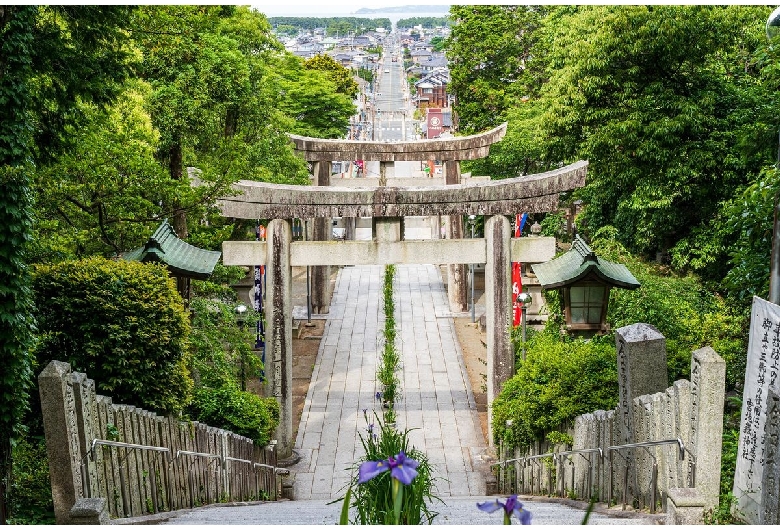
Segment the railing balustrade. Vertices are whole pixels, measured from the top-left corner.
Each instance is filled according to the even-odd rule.
[[[629,502],[629,492],[632,488],[629,483],[630,468],[636,469],[635,458],[622,454],[623,450],[644,449],[653,462],[649,486],[649,504],[650,513],[655,513],[658,499],[658,463],[656,457],[648,448],[674,444],[678,447],[677,458],[681,461],[688,459],[690,472],[687,487],[695,488],[696,459],[680,438],[608,446],[604,449],[600,447],[551,452],[535,455],[518,456],[493,463],[491,467],[498,468],[499,487],[502,493],[517,493],[535,495],[542,494],[543,459],[550,459],[554,466],[547,471],[548,487],[547,494],[562,497],[576,493],[575,475],[574,471],[575,461],[574,457],[580,457],[586,462],[585,485],[583,499],[588,500],[595,498],[604,501],[611,506],[614,492],[613,477],[618,470],[614,469],[613,453],[623,460],[622,502],[624,511]],[[605,474],[608,482],[605,498],[599,499],[600,483]],[[571,466],[571,489],[566,489],[566,462]],[[601,464],[603,468],[601,473],[596,473],[596,464]],[[557,481],[558,489],[553,488],[553,480]],[[594,476],[597,483],[594,492]]]

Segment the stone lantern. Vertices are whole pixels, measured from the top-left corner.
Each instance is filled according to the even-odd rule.
[[[575,236],[570,250],[557,258],[544,263],[533,264],[532,268],[540,283],[542,289],[557,289],[561,291],[566,329],[570,331],[588,334],[600,334],[608,331],[606,320],[610,289],[614,287],[629,289],[635,289],[642,286],[624,265],[613,263],[598,257],[579,236]]]

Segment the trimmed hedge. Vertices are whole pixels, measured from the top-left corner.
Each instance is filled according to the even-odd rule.
[[[226,386],[217,389],[202,387],[195,390],[193,400],[188,410],[192,418],[214,427],[222,428],[252,439],[255,443],[263,446],[269,443],[273,433],[278,425],[280,416],[279,405],[275,398],[263,398],[249,392],[243,391],[236,387]]]
[[[95,257],[82,260],[36,266],[34,273],[33,286],[40,332],[36,353],[40,370],[52,359],[69,362],[74,370],[84,372],[95,381],[99,392],[112,397],[114,402],[130,404],[163,414],[181,412],[191,398],[192,382],[187,368],[189,323],[186,310],[172,279],[164,267],[136,262],[112,261]]]

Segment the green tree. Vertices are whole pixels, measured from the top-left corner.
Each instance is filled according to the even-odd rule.
[[[160,205],[172,203],[174,197],[188,192],[186,183],[171,180],[155,159],[158,136],[144,107],[144,99],[151,89],[142,81],[130,82],[116,104],[106,110],[91,104],[77,103],[76,107],[84,117],[79,127],[68,124],[65,128],[73,145],[70,149],[55,156],[49,164],[41,166],[35,175],[36,208],[35,239],[31,251],[36,261],[58,261],[97,254],[112,257],[143,244],[162,218],[170,216]]]
[[[533,46],[537,38],[536,31],[547,9],[523,6],[472,5],[450,7],[450,17],[453,21],[452,33],[445,44],[451,72],[451,81],[449,88],[458,96],[454,110],[458,113],[461,133],[472,134],[494,127],[503,121],[505,112],[511,105],[515,95],[524,95],[527,83],[523,79],[529,75],[527,64],[533,52],[538,53]]]
[[[295,121],[291,132],[302,135],[323,138],[342,138],[346,133],[350,117],[356,110],[351,98],[335,91],[333,84],[324,73],[317,70],[308,70],[304,67],[303,60],[289,53],[277,59],[274,71],[274,79],[271,84],[276,91],[274,105]]]
[[[305,61],[305,68],[312,70],[318,70],[325,73],[326,75],[333,83],[337,92],[345,95],[353,99],[358,96],[359,88],[353,77],[352,72],[334,60],[330,55],[319,54]]]

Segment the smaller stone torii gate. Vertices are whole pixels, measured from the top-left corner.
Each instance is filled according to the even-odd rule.
[[[218,203],[224,217],[248,219],[269,218],[267,241],[227,241],[223,243],[224,264],[229,265],[266,265],[266,371],[270,393],[279,400],[281,409],[280,424],[276,434],[280,456],[284,457],[292,453],[292,305],[291,300],[292,266],[416,264],[486,264],[487,372],[488,413],[504,381],[514,374],[514,357],[510,337],[512,311],[510,261],[545,262],[555,257],[555,239],[550,237],[511,238],[510,224],[506,215],[518,212],[548,212],[557,209],[559,194],[584,186],[588,163],[581,161],[550,172],[496,181],[423,187],[344,188],[339,187],[278,185],[241,180],[235,187],[240,195],[220,199]],[[485,222],[485,239],[403,240],[403,216],[445,215],[460,218],[470,214],[491,216]],[[292,241],[291,218],[327,219],[333,216],[350,217],[373,217],[375,238],[370,241]],[[426,151],[418,148],[417,155],[438,157],[452,139],[436,141],[438,149]],[[399,145],[344,141],[338,143],[355,143],[378,151]],[[365,154],[357,145],[349,159]],[[473,148],[484,156],[487,148]]]

